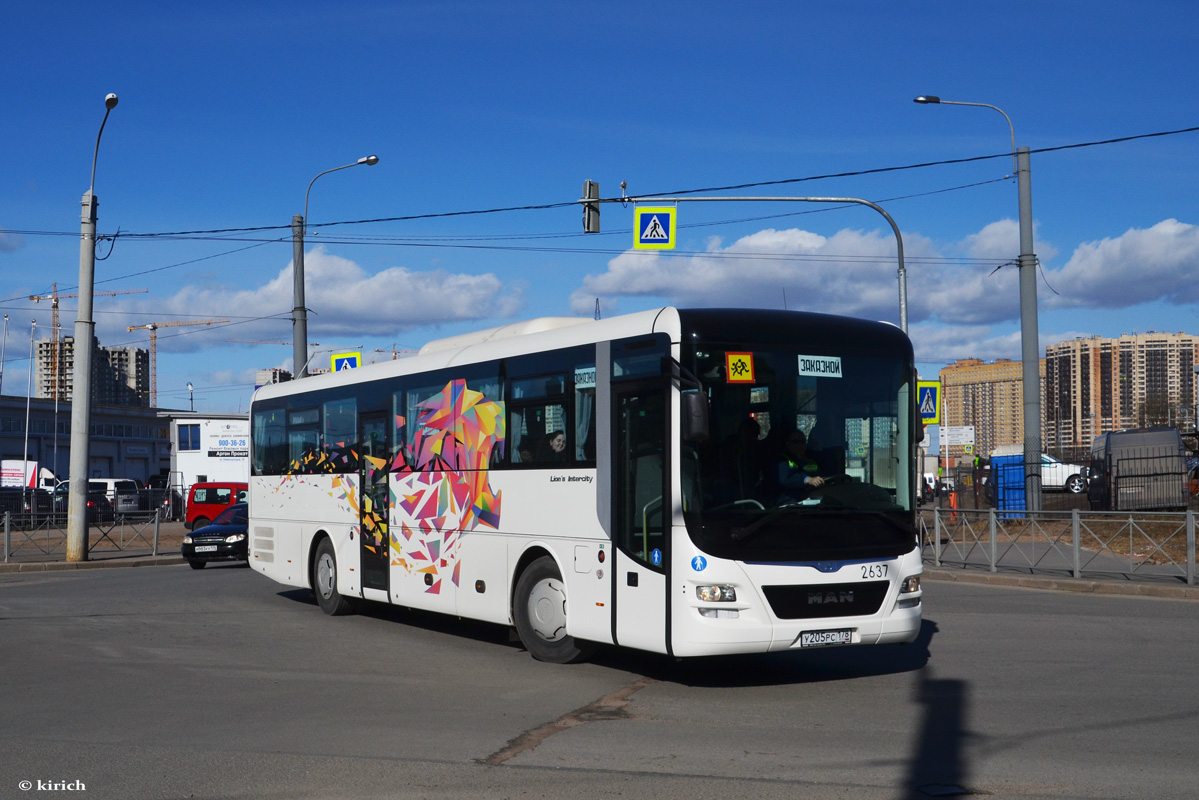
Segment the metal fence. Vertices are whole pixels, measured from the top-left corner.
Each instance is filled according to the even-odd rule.
[[[991,509],[935,508],[921,513],[921,539],[924,559],[934,565],[970,569],[1031,574],[1055,574],[1063,577],[1196,584],[1196,511],[1179,513],[1063,511],[1013,512]]]
[[[44,513],[3,511],[3,524],[4,564],[12,559],[43,555],[53,557],[65,554],[67,518],[66,512],[52,512]],[[157,510],[117,515],[90,523],[87,530],[87,551],[93,553],[104,550],[115,551],[149,547],[153,555],[159,555],[161,513]]]
[[[1111,510],[1130,511],[1199,510],[1199,477],[1193,469],[1188,473],[1188,462],[1175,453],[1118,459],[1110,476],[1110,486],[1105,486],[1103,477],[1092,476],[1086,481],[1082,492],[1071,492],[1064,484],[1052,485],[1043,478],[1042,509],[1052,511],[1092,511]],[[1023,490],[1024,472],[1023,463],[1017,462],[984,469],[961,467],[948,469],[940,484],[940,492],[925,491],[920,498],[924,508],[1019,510],[1027,506]],[[1003,488],[1004,484],[1017,490],[1009,494]]]

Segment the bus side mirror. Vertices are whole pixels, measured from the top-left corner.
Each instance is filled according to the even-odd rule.
[[[710,438],[709,417],[709,409],[706,395],[702,390],[683,391],[680,396],[681,402],[681,432],[683,440],[689,442],[701,442],[706,441]]]

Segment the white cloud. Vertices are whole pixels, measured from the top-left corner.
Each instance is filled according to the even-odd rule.
[[[305,255],[305,304],[308,308],[308,335],[310,341],[361,336],[390,336],[420,326],[459,321],[509,316],[519,310],[522,293],[506,285],[494,274],[471,275],[435,270],[422,273],[395,266],[370,275],[353,261],[329,254],[318,246]],[[233,319],[273,315],[290,321],[293,298],[292,268],[289,264],[267,283],[250,289],[227,286],[188,286],[155,305],[135,302],[131,307],[140,312],[152,312],[157,320],[189,319],[200,313]],[[285,320],[223,327],[207,334],[192,326],[179,329],[196,335],[171,337],[168,329],[158,331],[159,349],[183,350],[233,338],[290,339],[291,328]]]
[[[1168,218],[1147,229],[1130,229],[1120,236],[1079,245],[1067,263],[1059,270],[1048,273],[1047,280],[1059,294],[1050,294],[1044,301],[1049,305],[1068,307],[1119,308],[1157,301],[1185,305],[1199,300],[1199,282],[1194,278],[1199,269],[1199,227]]]
[[[993,259],[999,261],[1016,260],[1020,252],[1019,224],[1016,220],[1009,218],[990,223],[976,233],[967,235],[954,249],[965,253],[974,258]],[[1034,250],[1043,262],[1051,260],[1059,253],[1052,243],[1041,240],[1035,236],[1035,230],[1040,227],[1034,223]]]
[[[605,273],[587,276],[571,296],[571,307],[577,314],[591,311],[598,296],[605,311],[613,309],[613,300],[622,296],[650,297],[685,306],[753,306],[796,309],[842,313],[855,316],[898,319],[898,280],[895,242],[890,233],[844,230],[830,237],[796,229],[782,230],[766,229],[723,247],[718,239],[709,240],[707,253],[687,258],[674,258],[657,252],[629,251],[611,260]],[[913,237],[919,250],[928,247],[923,238]],[[905,236],[905,252],[910,247]]]
[[[687,258],[672,258],[653,251],[628,251],[611,260],[605,273],[587,276],[570,297],[574,313],[589,313],[597,296],[605,313],[615,313],[620,297],[649,298],[683,306],[739,306],[789,308],[899,321],[899,289],[895,241],[889,230],[862,231],[846,229],[828,237],[798,229],[767,229],[743,238],[724,248],[718,238],[709,239],[707,253]],[[1018,277],[1016,267],[994,268],[1018,251],[1018,230],[1014,222],[1000,221],[946,249],[969,254],[967,258],[946,257],[927,237],[905,232],[904,243],[909,323],[930,320],[951,324],[991,324],[1019,318]]]
[[[766,229],[725,246],[718,237],[708,240],[706,253],[685,258],[647,251],[628,251],[610,260],[606,273],[588,275],[570,297],[574,313],[590,313],[598,296],[605,313],[614,313],[622,296],[685,306],[783,307],[829,312],[867,318],[897,320],[898,312],[895,243],[888,230],[867,232],[846,229],[828,237],[798,229]],[[1056,271],[1041,268],[1038,275],[1038,302],[1043,307],[1129,307],[1156,301],[1179,304],[1199,301],[1199,227],[1168,219],[1148,229],[1131,229],[1120,237],[1079,245],[1067,265]],[[1005,218],[940,248],[920,234],[904,233],[909,323],[928,321],[951,325],[991,325],[1019,320],[1020,295],[1018,269],[1019,233],[1016,221]],[[1036,246],[1042,264],[1058,254],[1053,244],[1039,241]]]
[[[1021,336],[1019,331],[996,334],[990,326],[982,325],[928,325],[911,326],[909,333],[912,339],[917,363],[946,363],[966,358],[977,358],[987,362],[1004,358],[1019,360],[1021,356]]]

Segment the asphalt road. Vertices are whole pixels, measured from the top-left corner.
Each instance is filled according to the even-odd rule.
[[[607,650],[587,665],[557,666],[535,662],[499,628],[384,607],[344,618],[326,618],[304,592],[289,591],[237,564],[193,571],[184,566],[0,575],[0,798],[48,797],[134,798],[926,798],[972,792],[1003,798],[1193,798],[1199,791],[1199,682],[1192,680],[1199,657],[1199,605],[1193,601],[1075,594],[927,581],[924,632],[915,645],[689,661]]]

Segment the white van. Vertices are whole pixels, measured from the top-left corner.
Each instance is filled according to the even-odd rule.
[[[1063,462],[1047,454],[1041,453],[1041,477],[1043,490],[1060,490],[1075,494],[1085,492],[1087,488],[1086,468],[1080,465]],[[991,458],[1010,456],[1023,456],[1023,445],[1011,445],[998,447],[990,453]]]

